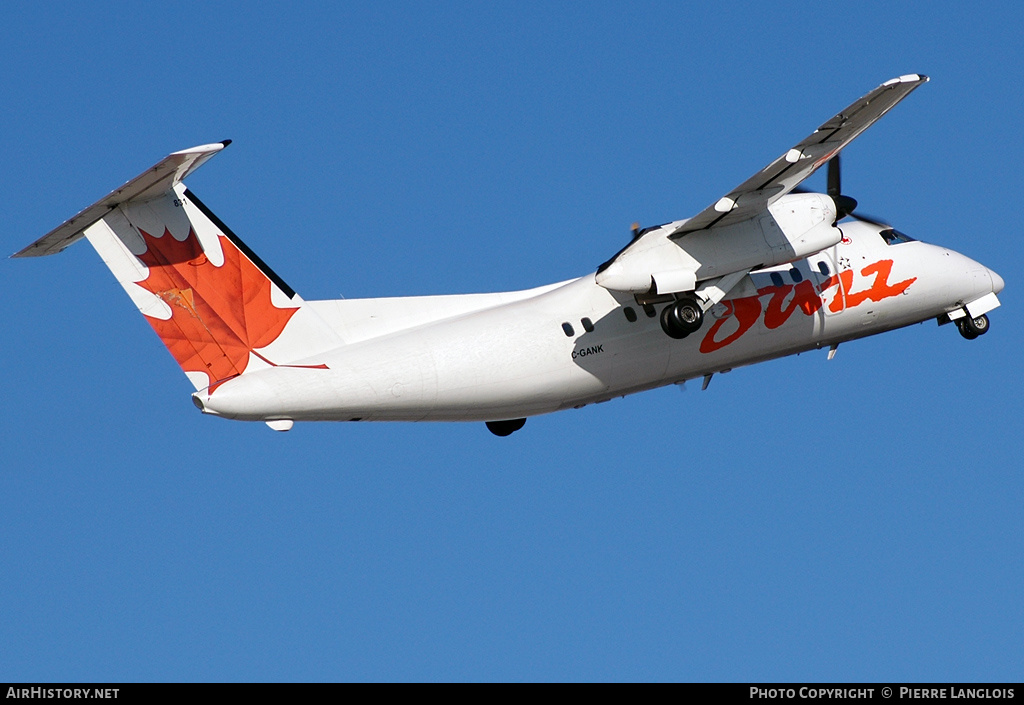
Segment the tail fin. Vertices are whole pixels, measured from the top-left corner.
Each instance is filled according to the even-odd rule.
[[[342,344],[336,333],[310,310],[298,295],[182,184],[181,180],[230,142],[224,142],[176,152],[14,256],[36,256],[56,253],[84,236],[89,240],[197,389],[212,388],[252,368],[289,364]]]

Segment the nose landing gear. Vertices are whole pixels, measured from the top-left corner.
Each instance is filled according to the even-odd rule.
[[[988,332],[990,325],[987,315],[983,315],[973,318],[966,316],[956,319],[956,324],[961,335],[968,340],[972,340]]]
[[[683,339],[700,328],[703,322],[704,312],[697,298],[691,295],[686,295],[669,304],[662,312],[660,319],[661,325],[665,333],[675,339]]]

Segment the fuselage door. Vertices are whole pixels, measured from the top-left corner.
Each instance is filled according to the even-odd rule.
[[[845,246],[841,244],[822,251],[810,257],[809,261],[812,275],[815,279],[816,288],[822,297],[822,311],[827,315],[836,315],[845,309],[847,283],[851,280],[850,275],[842,276],[842,271],[850,269],[849,258],[843,256],[839,249]]]

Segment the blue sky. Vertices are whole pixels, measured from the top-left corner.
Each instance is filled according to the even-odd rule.
[[[1024,566],[1020,295],[1021,28],[1024,12],[1017,3],[794,3],[683,8],[679,3],[380,3],[365,8],[334,3],[23,4],[10,7],[0,34],[6,252],[16,251],[173,150],[231,137],[235,143],[191,178],[188,185],[306,299],[522,289],[587,273],[625,243],[633,220],[648,225],[692,215],[758,170],[844,106],[888,78],[915,71],[933,78],[844,152],[844,190],[912,236],[954,248],[996,269],[1008,282],[990,334],[972,343],[932,322],[842,346],[833,362],[818,352],[732,371],[702,391],[693,383],[529,421],[522,432],[499,440],[478,424],[299,424],[290,433],[203,417],[192,407],[188,381],[91,249],[83,243],[54,258],[5,261],[0,427],[0,675],[23,681],[477,679],[941,681],[1022,679]]]

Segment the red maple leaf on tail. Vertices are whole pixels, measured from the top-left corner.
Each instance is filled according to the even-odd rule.
[[[148,249],[139,258],[149,269],[149,276],[138,284],[158,296],[170,306],[173,316],[166,320],[146,316],[150,323],[184,371],[207,373],[211,390],[221,383],[244,372],[251,352],[268,345],[277,339],[298,308],[281,309],[271,303],[272,282],[229,239],[218,235],[224,258],[223,266],[215,266],[210,262],[192,228],[184,241],[176,240],[166,228],[162,237],[155,237],[139,229]]]

